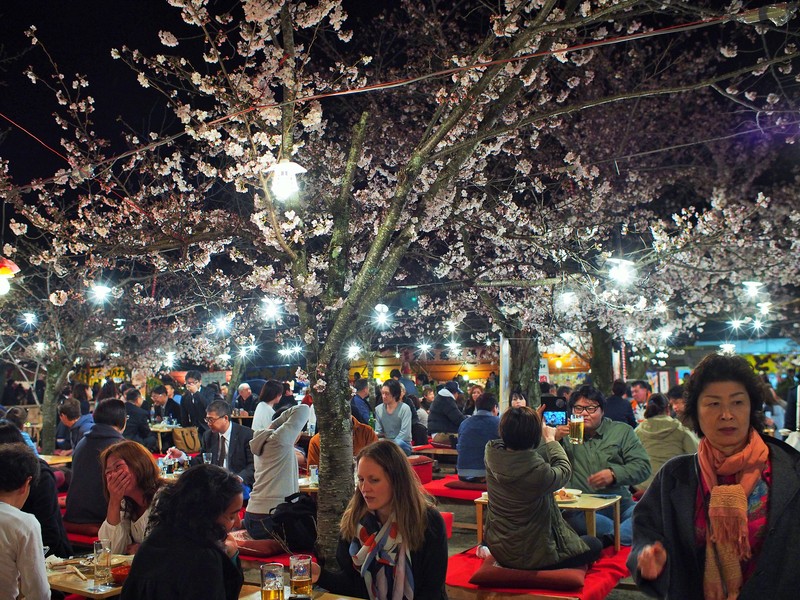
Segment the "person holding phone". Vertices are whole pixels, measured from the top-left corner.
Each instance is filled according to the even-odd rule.
[[[457,447],[458,452],[457,463],[458,478],[462,481],[473,483],[484,483],[486,479],[486,471],[484,461],[484,455],[486,444],[490,441],[499,437],[499,429],[498,404],[496,398],[491,394],[483,393],[475,401],[475,413],[469,418],[463,421],[459,427]]]

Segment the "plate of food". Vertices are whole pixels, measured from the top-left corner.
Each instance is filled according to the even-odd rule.
[[[578,498],[582,493],[582,491],[577,489],[562,488],[554,493],[555,500],[559,503],[570,503],[577,502]]]

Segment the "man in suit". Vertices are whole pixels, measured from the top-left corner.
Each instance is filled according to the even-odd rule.
[[[201,374],[195,370],[191,370],[186,373],[185,382],[187,393],[183,395],[181,402],[181,426],[187,427],[193,426],[198,428],[198,433],[202,435],[209,429],[206,423],[206,412],[210,404],[216,400],[215,392],[210,388],[202,386],[201,381]]]
[[[149,413],[142,407],[143,397],[137,388],[128,388],[125,393],[125,407],[127,416],[127,420],[123,435],[124,438],[137,442],[148,448],[151,452],[155,450],[157,445],[156,435],[151,431],[148,423],[149,417]]]
[[[179,422],[181,414],[180,405],[173,399],[168,397],[168,392],[165,386],[161,385],[154,388],[151,393],[151,399],[153,403],[155,414],[155,418],[156,422],[161,422],[166,418],[172,418]]]

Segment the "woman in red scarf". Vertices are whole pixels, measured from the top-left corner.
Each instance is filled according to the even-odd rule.
[[[341,519],[341,536],[336,557],[342,570],[339,574],[320,570],[316,563],[312,564],[312,580],[332,593],[373,600],[446,600],[445,581],[448,554],[446,534],[443,519],[424,492],[403,451],[391,440],[381,440],[364,448],[357,457],[358,486]]]
[[[755,598],[796,598],[800,584],[800,569],[781,569],[785,560],[800,555],[800,454],[785,444],[761,435],[763,404],[768,391],[747,361],[740,357],[714,354],[705,357],[692,374],[686,388],[686,414],[692,417],[701,440],[697,455],[676,457],[663,467],[634,511],[633,524],[633,546],[628,565],[640,588],[653,595],[668,598],[720,600]]]

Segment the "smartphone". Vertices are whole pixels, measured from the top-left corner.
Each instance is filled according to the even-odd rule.
[[[563,397],[549,396],[545,396],[541,398],[541,400],[545,407],[545,411],[559,411],[567,409],[567,399]]]
[[[543,416],[545,423],[550,426],[555,427],[561,425],[567,425],[567,410],[544,410]]]

